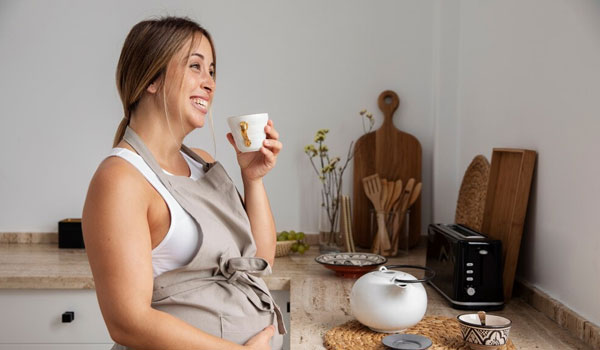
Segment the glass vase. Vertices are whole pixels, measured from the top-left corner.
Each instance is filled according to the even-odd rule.
[[[342,236],[339,229],[339,210],[333,215],[334,219],[333,224],[325,206],[320,206],[321,209],[319,213],[319,250],[321,254],[336,252],[340,252],[343,243]]]

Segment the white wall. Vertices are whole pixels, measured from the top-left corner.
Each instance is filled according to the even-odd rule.
[[[456,39],[454,24],[459,23],[457,44],[459,65],[450,72],[443,72],[442,76],[458,76],[454,85],[459,92],[454,112],[458,115],[458,134],[456,148],[435,147],[435,159],[455,158],[461,176],[475,154],[485,154],[490,160],[493,146],[537,149],[538,155],[517,274],[596,324],[600,324],[600,237],[597,221],[600,194],[599,175],[600,125],[600,2],[593,0],[559,1],[533,0],[523,1],[460,1],[460,9],[453,8],[442,10],[442,17],[450,21],[439,26]],[[443,187],[441,178],[454,176],[453,169],[436,166],[434,188]],[[440,217],[436,213],[434,221],[447,221],[448,216]]]
[[[358,111],[366,108],[381,118],[376,102],[380,92],[390,88],[398,93],[402,101],[395,117],[395,125],[419,138],[423,147],[423,224],[429,223],[431,202],[431,170],[433,141],[432,88],[432,1],[275,1],[170,1],[168,6],[159,1],[5,1],[0,2],[0,100],[2,107],[2,126],[0,130],[0,232],[49,232],[57,230],[57,221],[67,217],[80,217],[89,181],[97,166],[110,150],[114,133],[122,115],[114,80],[114,73],[123,40],[133,24],[152,15],[189,15],[210,30],[215,40],[219,72],[213,112],[217,142],[217,158],[223,162],[237,184],[241,184],[234,155],[225,137],[227,116],[267,110],[280,132],[284,147],[277,168],[265,179],[278,229],[292,229],[317,232],[319,184],[302,149],[312,140],[317,129],[330,128],[329,145],[332,152],[345,156],[349,142],[363,133]],[[193,132],[186,140],[186,144],[214,151],[209,128]],[[352,167],[346,170],[345,192],[350,194]]]

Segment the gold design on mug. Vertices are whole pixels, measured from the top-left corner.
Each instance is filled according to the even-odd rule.
[[[248,127],[248,123],[244,121],[243,121],[241,122],[240,123],[240,127],[243,139],[244,139],[244,143],[246,147],[250,147],[251,143],[250,139],[248,137],[247,133]]]

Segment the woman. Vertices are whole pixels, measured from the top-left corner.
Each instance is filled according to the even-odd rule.
[[[240,153],[230,133],[226,136],[235,149],[243,180],[245,197],[244,203],[221,165],[200,149],[190,149],[182,143],[185,135],[203,126],[214,95],[216,62],[210,33],[187,18],[167,17],[140,22],[132,28],[124,43],[117,69],[117,85],[124,108],[124,118],[117,131],[111,154],[99,166],[91,181],[83,212],[83,233],[101,310],[109,332],[116,344],[112,349],[272,349],[279,349],[285,332],[279,308],[274,302],[263,280],[255,275],[269,272],[273,264],[276,240],[274,222],[261,178],[274,166],[282,145],[271,120],[265,128],[267,138],[259,152]]]

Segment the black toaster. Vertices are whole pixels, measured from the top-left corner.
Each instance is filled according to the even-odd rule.
[[[429,283],[449,301],[453,308],[467,310],[497,310],[502,309],[504,305],[502,275],[502,250],[501,241],[490,239],[480,233],[462,225],[448,224],[430,224],[428,228],[428,241],[426,261],[426,266],[434,270],[437,274]]]

